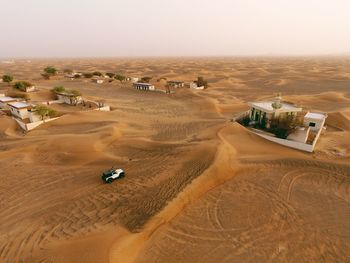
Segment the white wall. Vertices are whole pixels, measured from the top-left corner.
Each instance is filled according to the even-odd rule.
[[[110,106],[105,106],[100,108],[94,109],[97,111],[110,111]]]
[[[10,110],[13,115],[22,119],[30,118],[29,117],[29,113],[27,109],[28,108],[21,109],[17,109],[13,107],[10,107]]]
[[[56,120],[57,119],[61,117],[58,117],[54,118],[47,119],[44,121],[37,121],[32,123],[28,123],[26,124],[16,118],[14,118],[15,120],[23,130],[28,131],[32,130],[37,127],[44,123]]]
[[[35,91],[35,86],[30,86],[32,87],[27,87],[26,90],[26,92],[31,92]]]
[[[62,103],[71,104],[71,101],[69,97],[58,94],[57,93],[58,100],[64,102]]]
[[[38,121],[42,121],[41,116],[40,116],[36,114],[35,113],[35,112],[30,111],[29,114],[29,118],[31,123],[38,122]]]
[[[308,152],[313,152],[315,144],[311,145],[299,142],[282,139],[276,137],[272,137],[264,134],[257,133],[253,131],[250,131],[253,133],[268,140],[285,146],[296,149]]]
[[[313,131],[317,131],[320,130],[324,126],[325,120],[326,119],[316,119],[304,117],[304,125],[307,127],[311,127],[309,128]],[[310,122],[317,124],[313,127],[309,126]]]

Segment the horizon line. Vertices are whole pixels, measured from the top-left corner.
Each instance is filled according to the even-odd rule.
[[[42,57],[30,56],[8,57],[0,57],[0,60],[31,60],[29,59],[37,60],[44,59],[42,60],[49,59],[146,59],[179,58],[312,58],[343,57],[345,58],[350,57],[350,52],[346,52],[339,54],[296,54],[292,55],[280,54],[243,55],[192,55],[194,56],[188,55],[162,55],[150,56],[146,55],[134,56],[50,56]]]

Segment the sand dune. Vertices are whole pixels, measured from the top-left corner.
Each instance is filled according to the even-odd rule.
[[[30,94],[31,102],[50,100],[50,89],[57,85],[80,90],[86,99],[102,99],[113,107],[111,112],[88,112],[69,106],[55,106],[64,116],[55,121],[47,123],[26,134],[19,130],[14,120],[7,116],[0,117],[0,262],[240,262],[244,261],[305,262],[347,262],[350,258],[350,234],[348,229],[350,178],[350,124],[349,62],[345,60],[317,59],[237,59],[222,58],[211,59],[174,59],[34,60],[29,64],[20,60],[12,64],[0,64],[0,73],[14,74],[17,79],[26,79],[35,83],[40,91]],[[252,134],[243,127],[230,121],[233,115],[246,110],[248,101],[268,98],[281,91],[286,99],[301,104],[305,109],[319,110],[328,112],[327,129],[321,137],[314,153],[305,153],[274,144]],[[210,81],[210,87],[202,92],[181,89],[170,95],[135,91],[126,83],[113,82],[97,85],[84,79],[71,81],[56,77],[47,81],[40,79],[40,71],[47,65],[84,71],[118,71],[132,76],[192,80],[201,75]],[[100,173],[112,166],[125,168],[127,178],[109,185],[102,184]],[[0,82],[0,89],[10,89],[6,84]]]

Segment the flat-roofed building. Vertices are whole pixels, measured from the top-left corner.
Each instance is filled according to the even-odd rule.
[[[104,78],[93,78],[92,81],[97,84],[101,84],[104,83]]]
[[[249,116],[252,121],[263,124],[270,120],[277,118],[281,118],[289,116],[296,117],[298,112],[302,112],[302,108],[290,103],[282,102],[281,96],[277,96],[275,100],[268,101],[252,102],[247,103],[250,107]]]
[[[82,101],[82,97],[81,95],[77,95],[69,92],[63,91],[65,92],[56,92],[56,93],[58,100],[66,104],[73,105],[75,105],[81,101]]]
[[[9,109],[9,105],[7,104],[14,102],[18,101],[16,100],[18,99],[6,96],[2,96],[1,98],[0,96],[0,108],[5,109]]]
[[[177,88],[181,88],[185,86],[185,83],[181,81],[171,80],[172,81],[168,81],[167,83],[169,87]]]
[[[155,86],[149,83],[142,83],[136,82],[138,83],[133,83],[134,88],[138,90],[150,91],[154,91],[155,90]]]
[[[12,115],[23,120],[29,118],[29,111],[32,107],[32,105],[30,105],[25,102],[12,102],[8,104],[10,108]]]
[[[309,127],[311,131],[312,130],[316,131],[320,129],[324,126],[327,116],[327,114],[323,113],[318,113],[308,112],[304,117],[304,126]]]

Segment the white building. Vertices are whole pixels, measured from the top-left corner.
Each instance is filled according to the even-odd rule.
[[[62,102],[63,103],[71,105],[75,105],[81,101],[82,101],[82,97],[81,96],[77,96],[68,92],[56,92],[56,93],[58,100]]]
[[[75,79],[83,76],[83,73],[79,72],[71,72],[73,73],[68,73],[64,75],[64,77],[69,79],[71,80],[75,80]]]
[[[64,77],[70,79],[70,80],[74,80],[75,78],[74,74],[65,74]]]
[[[29,110],[33,107],[25,102],[13,102],[8,104],[10,108],[12,115],[23,120],[24,119],[28,119],[29,117]]]
[[[129,78],[132,83],[137,83],[139,80],[139,78],[137,77],[131,77]]]
[[[202,90],[206,87],[202,86],[198,87],[197,83],[193,82],[190,82],[189,84],[189,88],[200,90]]]
[[[185,86],[185,83],[181,81],[177,81],[176,80],[172,81],[168,81],[167,83],[169,87],[177,88],[181,88]]]
[[[268,125],[271,120],[275,118],[286,117],[288,116],[295,117],[297,116],[297,113],[302,111],[302,108],[289,103],[282,102],[280,95],[274,100],[269,101],[253,102],[249,102],[248,104],[250,107],[249,116],[251,120],[257,123],[263,124],[264,123]]]
[[[155,86],[151,84],[147,83],[134,83],[133,85],[135,89],[140,90],[150,91],[154,91],[155,90]]]
[[[271,120],[276,119],[283,119],[288,118],[292,120],[296,118],[298,113],[302,112],[302,108],[296,106],[290,103],[282,102],[279,95],[275,100],[258,102],[249,102],[249,107],[250,105],[249,116],[250,121],[249,125],[254,124],[260,124],[260,128],[249,129],[254,133],[261,137],[279,144],[304,151],[313,152],[316,144],[322,132],[327,116],[327,114],[321,113],[316,113],[308,112],[303,118],[303,122],[293,129],[293,131],[285,138],[269,133]]]
[[[93,82],[99,84],[100,84],[104,83],[104,79],[100,78],[96,78],[92,79]]]
[[[28,86],[30,87],[25,87],[25,92],[31,92],[35,91],[35,86]]]
[[[304,126],[309,127],[310,127],[310,130],[315,131],[319,130],[320,129],[324,126],[327,116],[327,114],[320,113],[316,113],[308,112],[304,117]]]
[[[17,101],[17,99],[15,98],[5,96],[1,96],[3,97],[0,97],[0,108],[5,109],[9,109],[8,103],[12,103]]]

